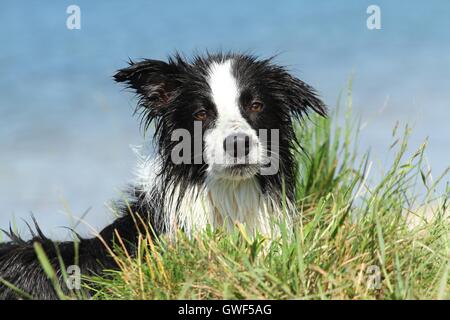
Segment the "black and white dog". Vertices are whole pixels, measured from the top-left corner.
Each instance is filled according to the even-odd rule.
[[[118,233],[131,253],[144,224],[151,225],[156,235],[165,234],[172,237],[179,228],[191,235],[207,226],[230,228],[240,222],[250,234],[261,233],[270,237],[278,233],[272,220],[288,219],[282,213],[294,210],[295,178],[296,168],[293,154],[297,145],[293,124],[310,110],[325,116],[326,108],[311,87],[288,73],[285,68],[275,65],[271,59],[258,59],[246,54],[221,53],[195,57],[190,61],[176,54],[166,62],[154,60],[130,62],[128,67],[117,72],[114,77],[117,82],[122,82],[135,91],[139,98],[138,108],[145,128],[154,123],[157,156],[151,159],[142,156],[139,166],[138,180],[129,193],[129,199],[120,205],[122,216],[100,232],[100,237],[111,247]],[[67,267],[75,262],[75,247],[73,242],[55,243],[45,237],[37,226],[32,240],[26,242],[9,230],[11,242],[0,244],[0,277],[36,298],[48,299],[57,298],[53,286],[42,271],[33,246],[34,241],[41,244],[54,267],[61,276],[59,256]],[[103,269],[116,267],[103,242],[96,237],[91,239],[79,239],[78,251],[79,266],[84,274],[100,273]],[[16,294],[4,284],[0,284],[0,299],[16,298]]]

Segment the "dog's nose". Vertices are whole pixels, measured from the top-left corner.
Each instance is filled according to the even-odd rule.
[[[228,136],[224,139],[223,146],[224,149],[227,154],[235,158],[240,158],[249,154],[250,150],[250,136],[243,133],[237,133]]]

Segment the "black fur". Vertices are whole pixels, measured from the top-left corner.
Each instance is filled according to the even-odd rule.
[[[110,247],[114,243],[115,231],[119,233],[129,251],[133,252],[137,237],[142,226],[140,221],[151,225],[157,235],[166,232],[160,222],[164,212],[164,194],[176,183],[182,190],[194,184],[201,186],[205,178],[206,164],[173,164],[170,160],[171,151],[175,144],[170,138],[173,129],[184,128],[192,132],[193,128],[193,114],[200,109],[205,109],[209,117],[203,124],[203,131],[213,126],[217,111],[211,99],[206,79],[208,67],[211,62],[233,58],[233,72],[242,90],[239,102],[242,108],[256,97],[265,104],[264,111],[258,117],[245,115],[247,122],[255,129],[280,129],[280,169],[277,174],[270,176],[258,175],[258,180],[263,191],[273,197],[280,196],[284,180],[287,196],[292,200],[295,194],[294,185],[295,170],[294,151],[297,144],[292,121],[302,118],[309,109],[323,115],[327,110],[312,88],[300,80],[292,76],[282,67],[275,65],[271,59],[259,60],[253,56],[229,53],[202,56],[198,56],[189,61],[177,54],[169,58],[167,62],[152,60],[144,60],[140,62],[130,62],[128,67],[117,72],[113,78],[118,82],[122,82],[137,93],[139,100],[137,111],[141,116],[142,124],[146,130],[151,123],[155,125],[154,143],[163,163],[159,175],[164,183],[152,192],[152,200],[148,201],[140,186],[135,186],[130,194],[129,204],[121,205],[122,216],[100,232],[100,236]],[[12,233],[8,232],[12,242],[0,244],[0,277],[35,297],[42,299],[53,299],[57,297],[51,284],[41,269],[34,250],[33,243],[38,242],[42,245],[54,268],[59,271],[58,252],[67,266],[74,263],[74,242],[55,243],[45,237],[36,225],[37,235],[28,241],[24,241]],[[105,268],[116,268],[103,243],[97,238],[79,240],[79,263],[83,274],[98,274]],[[18,295],[0,283],[0,299],[15,299]]]
[[[11,242],[0,244],[0,277],[37,299],[56,299],[57,295],[52,284],[47,278],[37,258],[34,247],[35,242],[40,243],[53,267],[57,272],[62,284],[61,264],[58,258],[62,258],[65,267],[76,264],[75,243],[71,241],[63,242],[54,242],[49,239],[40,231],[39,226],[35,222],[35,232],[30,228],[33,235],[31,240],[25,241],[11,231],[5,232],[12,240]],[[119,234],[128,252],[133,253],[138,234],[144,232],[142,221],[150,225],[154,225],[151,214],[152,210],[146,202],[142,201],[143,194],[137,190],[134,194],[130,194],[130,201],[119,205],[123,215],[101,231],[98,238],[84,239],[76,235],[78,246],[77,261],[82,273],[91,275],[98,274],[105,269],[114,269],[118,267],[108,253],[104,243],[100,239],[104,241],[109,248],[113,248],[113,244],[116,237],[116,232]],[[22,297],[0,283],[0,299],[15,299]],[[70,293],[64,283],[61,288],[65,294]]]

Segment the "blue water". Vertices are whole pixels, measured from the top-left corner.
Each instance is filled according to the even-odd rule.
[[[386,151],[391,143],[391,129],[396,121],[413,123],[412,149],[429,136],[428,159],[435,173],[442,172],[450,163],[450,1],[297,1],[182,1],[3,1],[0,5],[0,225],[5,228],[14,216],[23,232],[24,228],[19,218],[28,218],[30,211],[34,213],[45,231],[54,236],[65,236],[66,230],[57,227],[71,224],[66,213],[78,216],[92,206],[85,219],[91,226],[100,227],[113,218],[104,205],[110,199],[120,197],[120,191],[131,179],[135,161],[130,145],[140,145],[142,140],[137,120],[132,117],[133,103],[131,96],[110,80],[114,70],[124,66],[128,57],[162,59],[176,50],[189,54],[196,51],[225,49],[249,51],[265,57],[278,54],[277,62],[290,66],[294,73],[318,89],[329,106],[333,107],[340,91],[346,87],[349,78],[353,73],[353,93],[354,107],[365,123],[361,136],[363,149],[371,147],[375,163],[374,170],[381,170],[386,160]],[[382,29],[370,31],[366,27],[366,8],[373,3],[381,7]],[[71,3],[81,7],[81,30],[67,30],[66,25],[66,9]]]

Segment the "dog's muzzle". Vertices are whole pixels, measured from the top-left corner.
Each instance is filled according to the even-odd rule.
[[[226,154],[227,154],[231,157],[236,159],[240,159],[248,156],[250,152],[251,145],[251,137],[244,133],[240,132],[228,136],[224,139],[223,143],[223,147]]]

